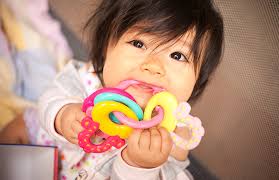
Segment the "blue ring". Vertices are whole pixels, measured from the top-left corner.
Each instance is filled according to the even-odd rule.
[[[100,102],[112,100],[110,101],[116,101],[124,104],[134,111],[140,121],[141,120],[143,119],[143,112],[139,105],[135,102],[129,98],[126,97],[119,94],[107,92],[108,93],[102,93],[96,96],[94,100],[94,104],[96,104]],[[111,112],[109,116],[113,122],[120,124],[120,122]]]

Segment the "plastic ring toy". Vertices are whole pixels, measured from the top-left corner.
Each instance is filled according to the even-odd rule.
[[[131,127],[124,125],[117,124],[111,121],[109,117],[109,113],[116,111],[121,112],[127,116],[128,117],[135,120],[135,121],[139,121],[136,115],[131,109],[124,105],[118,102],[112,101],[104,101],[94,105],[92,112],[92,118],[94,121],[99,123],[99,129],[103,132],[111,136],[116,136],[117,134],[120,138],[125,139],[129,136],[133,129]]]
[[[164,116],[164,112],[163,112],[162,108],[158,107],[156,107],[157,112],[158,110],[158,115],[157,115],[150,120],[146,121],[142,121],[138,122],[134,120],[127,117],[121,113],[119,112],[114,112],[114,114],[116,117],[121,123],[133,128],[140,129],[145,129],[158,125],[162,121]]]
[[[105,101],[114,101],[122,103],[129,107],[131,110],[135,112],[139,120],[142,120],[143,118],[143,112],[139,105],[134,101],[126,97],[119,94],[111,93],[105,92],[107,93],[102,93],[96,96],[94,100],[94,104],[96,104]],[[120,123],[118,119],[114,119],[111,115],[113,114],[110,114],[110,117],[112,121],[119,124]],[[136,122],[137,121],[131,120],[134,122]]]
[[[147,105],[144,112],[144,120],[148,120],[151,119],[153,109],[157,106],[161,106],[163,108],[164,112],[164,118],[160,124],[160,126],[164,127],[165,128],[170,132],[174,131],[175,127],[176,129],[177,120],[174,116],[173,114],[175,111],[178,105],[178,103],[175,96],[165,91],[156,94],[153,96],[152,96]]]
[[[90,106],[94,106],[94,100],[96,96],[102,93],[108,92],[112,93],[119,94],[128,98],[134,101],[135,103],[136,101],[130,94],[123,90],[116,88],[103,88],[101,89],[100,89],[96,91],[85,99],[83,104],[82,107],[82,111],[85,112],[86,112],[86,111]]]

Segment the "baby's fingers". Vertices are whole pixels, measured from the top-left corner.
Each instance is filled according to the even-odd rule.
[[[151,137],[150,150],[152,151],[159,152],[161,151],[161,147],[162,139],[160,132],[156,127],[154,127],[150,129]]]
[[[139,149],[140,145],[139,144],[141,135],[143,131],[144,130],[139,129],[135,129],[131,134],[128,139],[128,149],[130,149],[134,151],[138,151],[140,148]]]

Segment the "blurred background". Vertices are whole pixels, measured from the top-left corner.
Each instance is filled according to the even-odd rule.
[[[278,0],[263,1],[259,0],[238,0],[230,1],[214,0],[223,15],[225,28],[225,49],[222,62],[201,98],[193,106],[193,114],[201,118],[205,128],[206,134],[200,145],[192,151],[191,156],[192,164],[189,168],[197,179],[263,179],[274,180],[279,179],[279,59],[279,5]],[[53,59],[65,59],[72,57],[84,61],[88,60],[87,56],[87,34],[82,30],[87,19],[98,4],[98,0],[49,0],[50,15],[61,24],[61,35],[68,44],[60,52],[61,56]],[[56,64],[63,64],[63,60],[57,60]],[[1,103],[7,106],[2,97]],[[6,121],[1,119],[3,127]],[[2,108],[3,113],[8,113]],[[2,72],[4,66],[0,67]],[[23,95],[18,92],[18,96]],[[1,82],[3,86],[3,77]]]

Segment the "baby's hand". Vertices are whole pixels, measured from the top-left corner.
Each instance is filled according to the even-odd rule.
[[[82,125],[81,127],[81,122],[82,120],[86,115],[81,109],[82,104],[76,103],[74,104],[68,104],[63,107],[58,113],[56,117],[55,124],[56,131],[60,134],[66,139],[70,142],[74,144],[78,144],[78,135],[83,129]]]
[[[128,139],[128,143],[127,147],[123,150],[122,155],[123,158],[129,165],[137,167],[148,168],[152,168],[157,167],[161,165],[166,162],[171,151],[172,147],[172,140],[169,133],[166,129],[154,127],[149,129],[143,130],[134,130]]]

